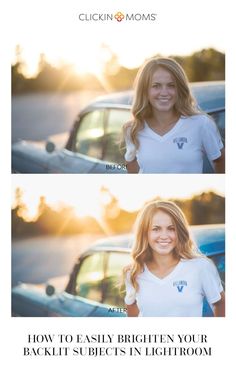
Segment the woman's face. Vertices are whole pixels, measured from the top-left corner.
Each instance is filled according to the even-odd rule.
[[[152,77],[150,86],[148,90],[148,96],[149,102],[154,110],[161,112],[165,112],[172,111],[177,100],[177,89],[175,80],[171,73],[167,70],[159,66],[154,73]]]
[[[154,215],[151,221],[150,226],[148,232],[148,242],[151,249],[158,254],[162,256],[169,255],[173,251],[177,244],[177,235],[175,227],[172,219],[170,215],[164,212],[165,211],[158,210]]]

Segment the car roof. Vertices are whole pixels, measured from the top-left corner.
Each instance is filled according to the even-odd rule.
[[[204,111],[209,112],[219,110],[225,108],[225,85],[224,81],[209,81],[205,82],[190,83],[190,87],[193,95],[196,99],[200,108]],[[133,90],[119,92],[108,94],[109,95],[100,96],[92,102],[83,111],[87,111],[92,108],[97,107],[97,108],[104,107],[120,107],[129,109],[131,107],[133,99]]]
[[[222,109],[225,108],[225,85],[223,81],[218,81],[220,82],[210,82],[192,83],[191,86],[191,90],[193,95],[197,100],[198,104],[203,111],[209,112]]]
[[[218,255],[216,254],[224,253],[225,233],[225,224],[213,224],[211,225],[202,225],[190,226],[190,230],[193,238],[201,252],[208,256]],[[101,239],[97,241],[90,247],[88,251],[117,251],[130,252],[134,239],[134,234],[127,234],[123,235],[108,237],[105,239]]]

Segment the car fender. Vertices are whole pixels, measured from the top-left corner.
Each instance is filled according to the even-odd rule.
[[[12,149],[12,168],[13,172],[28,173],[48,173],[48,162],[50,156],[45,149],[45,142],[36,142],[20,141],[13,144]]]

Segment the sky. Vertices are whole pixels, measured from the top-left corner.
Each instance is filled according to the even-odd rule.
[[[224,9],[221,2],[214,0],[214,15],[212,11],[212,1],[198,0],[197,5],[193,7],[191,1],[186,0],[172,1],[163,1],[145,0],[145,8],[142,2],[128,1],[121,0],[117,1],[102,0],[96,3],[92,0],[84,1],[64,0],[36,1],[22,0],[14,4],[14,10],[11,14],[12,24],[15,31],[11,33],[10,43],[12,62],[14,62],[16,45],[20,45],[22,49],[22,56],[27,65],[27,74],[31,75],[36,73],[40,53],[45,53],[49,62],[55,65],[66,63],[73,64],[76,71],[82,73],[89,72],[99,74],[103,63],[109,58],[109,50],[104,50],[104,45],[108,46],[118,57],[120,64],[130,68],[139,67],[145,59],[159,53],[163,55],[187,55],[204,48],[212,47],[224,52],[225,48],[224,34],[219,26],[224,15]],[[88,15],[96,13],[103,14],[114,14],[120,11],[124,14],[156,14],[156,21],[79,21],[79,14],[84,13]]]
[[[90,215],[99,218],[101,213],[101,204],[110,200],[110,195],[100,193],[101,187],[106,187],[119,201],[121,208],[131,211],[140,209],[145,202],[158,196],[162,199],[171,199],[175,198],[184,199],[189,198],[195,194],[199,194],[203,192],[212,191],[224,196],[225,186],[225,182],[224,175],[184,175],[174,176],[166,174],[167,175],[64,175],[34,175],[33,180],[31,175],[14,175],[14,182],[12,188],[12,198],[14,202],[15,190],[18,186],[24,191],[24,201],[29,207],[29,211],[33,216],[37,211],[37,207],[40,196],[45,196],[48,203],[53,206],[58,206],[59,203],[65,203],[74,207],[76,213],[80,216]]]

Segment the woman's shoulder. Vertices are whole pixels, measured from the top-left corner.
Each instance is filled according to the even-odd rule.
[[[205,120],[209,118],[209,117],[206,113],[202,112],[198,112],[198,113],[190,115],[191,116],[181,116],[182,119],[186,121],[189,120],[196,121],[194,122]]]
[[[182,259],[182,262],[188,264],[194,264],[194,266],[207,267],[209,267],[207,266],[213,262],[208,258],[205,256],[197,256],[199,257],[195,257],[190,259]]]
[[[194,270],[195,270],[204,278],[208,277],[210,275],[216,275],[217,273],[217,268],[212,259],[209,258],[205,256],[200,257],[194,258],[194,259],[192,263]]]
[[[201,126],[207,126],[214,123],[214,121],[208,114],[204,113],[200,113],[187,117],[182,118],[186,120],[190,120],[197,126],[203,127]]]

